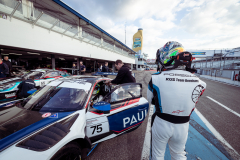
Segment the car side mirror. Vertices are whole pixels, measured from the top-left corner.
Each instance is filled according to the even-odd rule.
[[[31,95],[37,91],[37,89],[35,88],[32,89],[27,92],[27,93]]]
[[[104,101],[99,102],[95,103],[92,107],[98,110],[98,111],[102,111],[105,115],[106,114],[110,113],[111,107],[112,106],[108,103]]]
[[[44,79],[50,78],[50,76],[45,76]]]

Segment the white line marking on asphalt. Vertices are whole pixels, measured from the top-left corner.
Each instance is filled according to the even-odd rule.
[[[231,109],[220,103],[212,98],[208,96],[205,96],[208,98],[221,106],[227,110],[231,112],[239,117],[240,117],[240,114],[239,114]]]
[[[154,109],[154,105],[151,105],[149,108],[149,114],[148,121],[146,129],[145,137],[142,151],[141,160],[148,160],[150,155],[151,139],[151,119]]]
[[[235,152],[235,154],[239,155],[237,151],[224,139],[218,131],[216,131],[216,130],[208,121],[197,109],[196,107],[194,110],[199,117],[203,122],[209,129],[219,141],[220,141]]]

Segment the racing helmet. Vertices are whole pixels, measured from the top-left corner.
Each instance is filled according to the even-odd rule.
[[[193,68],[191,68],[192,61],[193,57],[192,59],[192,54],[190,52],[186,51],[185,51],[183,52],[182,52],[176,55],[177,56],[172,56],[170,60],[166,63],[164,63],[160,61],[159,61],[161,65],[161,71],[164,71],[174,69],[184,69],[191,72],[195,72],[197,70]]]
[[[101,85],[97,84],[94,89],[93,94],[95,95],[99,93],[100,91],[100,86]]]
[[[191,72],[193,72],[196,70],[193,68],[191,68],[192,59],[192,55],[190,52],[186,51],[185,50],[181,44],[175,41],[168,41],[164,46],[158,50],[156,56],[157,64],[161,64],[160,65],[157,70],[164,71],[172,69],[183,69],[183,68]]]
[[[164,63],[165,64],[170,61],[171,57],[175,56],[180,53],[186,50],[184,48],[179,42],[174,41],[170,41],[168,42],[161,48],[157,51],[157,55],[156,55],[157,57],[156,58],[158,62],[160,61]]]

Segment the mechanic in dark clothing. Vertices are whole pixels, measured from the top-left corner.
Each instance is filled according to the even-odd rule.
[[[12,65],[10,61],[8,59],[9,57],[8,56],[4,56],[4,58],[3,63],[4,61],[5,65],[6,63],[9,69],[9,74],[6,74],[6,77],[10,77],[11,75]]]
[[[105,62],[105,64],[102,68],[102,72],[109,72],[108,62]],[[104,75],[104,77],[107,77],[107,75]]]
[[[0,57],[0,78],[5,78],[7,74],[8,76],[9,73],[9,69],[7,65],[7,64],[4,63]]]
[[[132,75],[130,71],[130,68],[128,66],[124,65],[122,61],[121,60],[117,60],[115,63],[115,66],[117,70],[118,68],[118,73],[115,79],[106,81],[106,83],[111,84],[109,83],[116,84],[131,83],[135,83],[136,81],[134,77]]]
[[[80,61],[80,62],[81,75],[84,75],[86,70],[86,68],[84,64],[83,66],[83,61]]]
[[[18,85],[19,92],[18,93],[18,97],[21,98],[25,98],[29,96],[31,94],[27,93],[27,92],[32,89],[35,88],[36,85],[34,81],[34,76],[30,76],[29,79],[26,80],[22,82]]]

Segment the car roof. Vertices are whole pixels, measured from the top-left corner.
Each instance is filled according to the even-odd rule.
[[[80,79],[86,80],[84,81],[94,84],[96,83],[96,81],[103,79],[101,80],[107,79],[111,79],[109,78],[97,76],[92,76],[78,75],[73,75],[75,76],[71,76],[58,79],[59,80],[63,81],[68,80],[70,80],[74,82],[75,80],[76,84]]]

